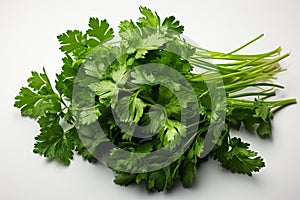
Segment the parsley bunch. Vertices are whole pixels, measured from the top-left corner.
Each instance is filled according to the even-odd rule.
[[[281,48],[258,54],[238,54],[239,51],[262,37],[261,35],[242,46],[228,53],[212,51],[198,47],[187,42],[182,35],[184,28],[172,15],[162,20],[156,13],[145,7],[140,7],[141,17],[135,22],[131,20],[121,21],[119,27],[119,37],[114,36],[114,32],[105,19],[89,18],[89,29],[85,32],[71,29],[57,37],[61,45],[60,49],[64,54],[62,70],[56,77],[55,86],[50,83],[45,69],[40,73],[34,71],[28,81],[28,87],[22,87],[15,99],[15,106],[21,110],[21,114],[36,119],[40,126],[40,133],[35,139],[34,152],[50,159],[56,159],[68,166],[76,152],[91,163],[102,161],[116,173],[115,183],[121,185],[144,182],[148,190],[162,191],[171,188],[176,180],[180,180],[185,188],[191,186],[195,177],[197,166],[206,159],[211,157],[219,161],[223,167],[233,172],[250,175],[266,165],[256,151],[249,150],[249,144],[236,137],[230,136],[230,130],[243,128],[257,133],[262,138],[269,137],[272,132],[272,120],[276,111],[285,106],[296,103],[296,99],[274,100],[266,100],[275,95],[276,89],[283,89],[283,86],[273,83],[276,74],[285,70],[278,63],[289,54],[281,54]]]

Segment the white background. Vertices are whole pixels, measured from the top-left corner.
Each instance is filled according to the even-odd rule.
[[[26,81],[32,70],[41,71],[44,65],[52,78],[60,71],[62,54],[58,49],[59,45],[56,36],[68,29],[75,29],[86,30],[89,17],[106,18],[116,30],[119,21],[125,19],[135,19],[139,16],[138,8],[141,4],[157,11],[162,18],[171,15],[175,15],[185,27],[185,35],[192,39],[205,48],[222,51],[229,51],[261,33],[265,33],[265,37],[244,52],[250,53],[270,50],[281,44],[285,52],[291,51],[292,55],[281,64],[289,69],[279,76],[278,82],[286,86],[285,90],[278,93],[279,98],[295,97],[299,99],[300,95],[299,84],[300,66],[300,1],[294,0],[253,0],[249,1],[235,0],[220,1],[214,0],[205,1],[199,0],[182,1],[168,0],[110,0],[106,1],[94,0],[79,1],[69,0],[54,0],[48,1],[34,0],[18,1],[14,0],[6,1],[1,0],[0,9],[0,65],[2,71],[0,81],[0,122],[1,126],[0,137],[0,200],[38,200],[63,199],[67,200],[98,199],[106,198],[113,199],[207,199],[211,200],[218,199],[244,200],[257,199],[282,199],[295,200],[300,199],[300,160],[299,105],[291,106],[277,113],[273,124],[274,132],[272,139],[268,140],[261,140],[257,137],[244,132],[239,133],[245,139],[251,143],[251,148],[258,151],[265,159],[267,166],[259,173],[251,177],[233,174],[221,168],[218,163],[212,160],[203,164],[198,170],[194,186],[189,189],[184,189],[179,183],[172,192],[158,193],[152,193],[146,192],[143,186],[120,187],[113,183],[113,172],[101,165],[91,165],[76,156],[70,167],[65,167],[55,162],[50,162],[32,153],[34,138],[39,132],[38,124],[30,119],[21,117],[18,110],[13,108],[14,98],[17,94],[20,87],[26,85]]]

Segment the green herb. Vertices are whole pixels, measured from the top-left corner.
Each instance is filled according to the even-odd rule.
[[[52,86],[44,68],[42,73],[34,72],[28,80],[28,87],[23,87],[15,99],[15,107],[20,109],[22,115],[36,119],[41,128],[40,133],[35,139],[34,152],[51,159],[56,159],[69,166],[75,152],[93,164],[102,158],[116,173],[115,183],[121,185],[145,182],[147,189],[160,191],[172,188],[176,180],[180,180],[185,188],[192,185],[197,171],[197,165],[207,158],[212,157],[219,161],[223,167],[233,172],[250,175],[266,165],[256,151],[249,150],[249,144],[238,138],[230,136],[230,130],[235,129],[239,130],[242,126],[249,131],[255,132],[262,138],[270,137],[272,130],[272,120],[277,109],[296,103],[296,99],[274,100],[267,99],[275,95],[276,89],[283,89],[283,86],[273,83],[276,74],[285,70],[278,63],[290,54],[281,54],[281,48],[277,48],[269,52],[250,55],[237,53],[262,37],[261,35],[242,46],[228,53],[223,53],[200,48],[186,42],[182,35],[184,28],[172,15],[162,20],[156,13],[145,7],[140,7],[141,17],[135,22],[131,20],[120,21],[118,38],[114,36],[114,32],[105,19],[101,21],[96,18],[90,18],[89,29],[85,32],[77,30],[69,31],[57,37],[61,45],[60,50],[65,54],[61,73],[57,74],[54,87]],[[195,73],[198,68],[202,73]],[[212,148],[206,146],[213,143]],[[154,154],[158,150],[160,154]]]

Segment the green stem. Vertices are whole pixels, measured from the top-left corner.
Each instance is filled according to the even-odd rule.
[[[262,34],[260,35],[247,43],[236,49],[232,51],[225,55],[230,55],[236,52],[237,52],[253,43],[264,36],[264,34]]]
[[[291,99],[278,100],[272,101],[263,101],[264,105],[265,104],[271,109],[278,107],[282,107],[297,103],[297,100],[295,98],[291,98]],[[255,103],[254,101],[249,100],[239,99],[227,98],[227,103],[232,105],[244,107],[252,108]]]
[[[287,99],[275,101],[267,101],[266,103],[273,108],[280,107],[284,107],[290,105],[298,103],[296,102],[298,101],[294,98],[290,98],[292,99]]]
[[[277,48],[269,52],[267,52],[259,54],[233,54],[227,55],[229,54],[219,52],[211,51],[207,50],[203,52],[204,51],[197,51],[195,52],[195,56],[199,58],[205,58],[225,60],[232,60],[239,61],[250,60],[259,56],[261,56],[265,57],[266,61],[269,59],[271,59],[273,57],[278,56],[282,49],[280,47]]]
[[[266,92],[262,91],[264,92],[252,92],[242,93],[228,96],[231,98],[245,97],[250,96],[264,96],[266,97],[275,96],[276,93],[274,91],[270,92]]]

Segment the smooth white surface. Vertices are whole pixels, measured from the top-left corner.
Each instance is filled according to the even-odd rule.
[[[300,2],[296,0],[253,0],[249,1],[235,0],[220,1],[214,0],[207,1],[197,0],[184,1],[166,0],[151,0],[147,1],[125,0],[111,0],[107,1],[93,0],[82,1],[66,0],[53,0],[49,1],[31,0],[21,1],[1,1],[0,12],[0,62],[2,71],[0,89],[0,122],[1,126],[0,153],[1,160],[0,169],[0,200],[41,200],[63,199],[67,200],[98,199],[108,198],[113,199],[205,199],[213,200],[218,199],[244,200],[279,199],[300,200],[300,160],[299,105],[288,107],[277,114],[274,121],[274,132],[272,140],[261,140],[257,137],[241,132],[242,137],[251,143],[252,149],[257,150],[265,159],[267,166],[260,173],[250,177],[234,174],[222,169],[217,162],[211,160],[199,167],[194,187],[190,189],[183,189],[179,183],[172,192],[162,193],[149,193],[141,186],[119,187],[113,183],[113,172],[101,165],[91,165],[77,157],[70,167],[65,167],[53,162],[49,162],[32,153],[34,138],[39,132],[37,124],[32,120],[21,117],[18,110],[13,108],[14,98],[20,87],[24,86],[32,70],[41,71],[44,65],[52,78],[60,71],[62,54],[58,49],[59,45],[55,36],[69,29],[86,29],[89,17],[93,16],[101,19],[106,18],[115,29],[121,19],[135,19],[139,16],[138,9],[139,5],[147,6],[156,11],[162,18],[174,14],[185,27],[185,35],[194,40],[203,47],[215,50],[228,51],[238,46],[261,33],[265,33],[265,37],[245,51],[252,53],[269,50],[281,44],[285,52],[292,51],[291,56],[283,62],[283,66],[287,67],[288,71],[279,76],[278,82],[286,86],[286,90],[278,92],[280,98],[293,97],[300,99],[299,81],[300,69]]]

